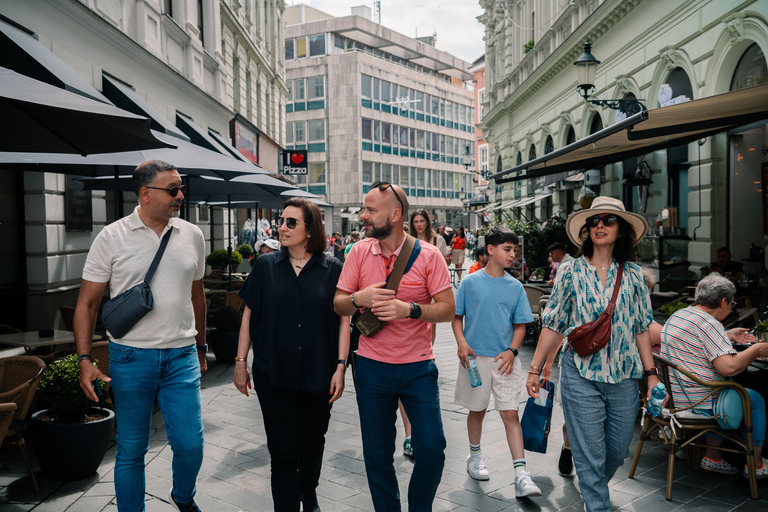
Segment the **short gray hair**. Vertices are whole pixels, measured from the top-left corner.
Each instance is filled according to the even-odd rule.
[[[730,302],[733,298],[736,292],[736,287],[730,280],[716,273],[712,273],[701,280],[696,287],[695,296],[695,304],[699,304],[711,309],[715,309],[719,307],[722,300],[725,299]]]
[[[160,160],[150,160],[139,165],[134,171],[132,177],[132,185],[135,193],[139,197],[141,188],[150,186],[155,180],[157,176],[160,172],[173,171],[178,170],[175,166],[167,162]]]

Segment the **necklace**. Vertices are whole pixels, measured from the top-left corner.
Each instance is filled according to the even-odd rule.
[[[290,259],[294,261],[298,261],[300,262],[305,260],[308,258],[309,254],[305,253],[305,255],[301,258],[297,258],[293,256],[293,255],[289,253]]]
[[[604,266],[595,262],[591,262],[593,263],[593,266],[599,266],[601,270],[607,270],[608,266],[612,263],[607,264],[609,265],[607,266]]]

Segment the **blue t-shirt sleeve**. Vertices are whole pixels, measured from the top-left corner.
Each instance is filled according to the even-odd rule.
[[[460,282],[457,291],[455,295],[455,301],[456,309],[455,314],[461,316],[465,315],[465,294],[466,284],[467,280],[465,278],[464,282]]]
[[[517,291],[517,299],[514,311],[511,319],[513,324],[521,324],[532,323],[534,320],[531,310],[527,295],[521,285]]]

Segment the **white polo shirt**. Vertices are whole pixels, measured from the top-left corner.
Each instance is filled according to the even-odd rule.
[[[123,338],[117,339],[110,337],[115,343],[140,348],[176,348],[188,346],[195,343],[196,330],[191,297],[192,283],[205,275],[205,243],[203,234],[197,226],[178,218],[171,218],[160,237],[140,219],[138,205],[132,214],[105,227],[97,236],[89,251],[83,272],[83,279],[99,283],[109,282],[110,297],[115,297],[143,281],[164,235],[169,229],[173,229],[169,242],[150,285],[154,300],[154,309],[138,322]]]

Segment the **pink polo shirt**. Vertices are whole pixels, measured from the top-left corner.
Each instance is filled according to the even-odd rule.
[[[431,342],[431,324],[423,321],[406,318],[388,322],[386,326],[371,337],[360,336],[358,355],[381,362],[400,364],[415,362],[434,358]],[[396,298],[402,301],[428,305],[434,296],[451,287],[449,273],[443,256],[436,247],[420,240],[421,252],[409,271],[403,276],[396,293]],[[380,243],[377,239],[367,238],[355,244],[346,258],[342,272],[337,285],[338,289],[348,293],[354,293],[376,283],[385,282],[387,274],[387,260],[382,254]],[[394,253],[389,263],[393,266],[402,248],[402,243]]]

